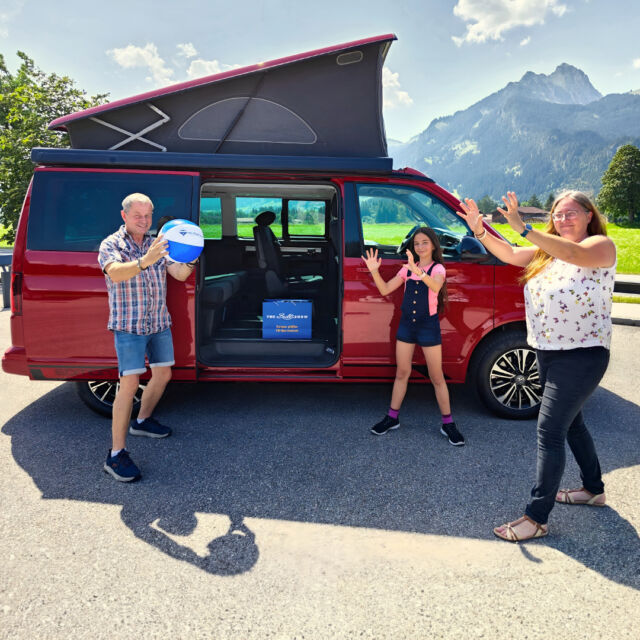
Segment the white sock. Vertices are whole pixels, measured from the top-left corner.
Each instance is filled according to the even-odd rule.
[[[137,423],[138,424],[142,424],[145,420],[146,419],[142,419],[138,418],[136,419]]]
[[[116,450],[112,450],[111,453],[111,457],[116,457],[120,452],[124,450],[125,449],[120,449]]]

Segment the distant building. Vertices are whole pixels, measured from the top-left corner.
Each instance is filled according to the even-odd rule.
[[[536,207],[521,206],[518,209],[520,215],[523,220],[527,222],[547,222],[548,220],[549,212]],[[506,219],[499,211],[495,210],[490,213],[492,223],[507,223]]]

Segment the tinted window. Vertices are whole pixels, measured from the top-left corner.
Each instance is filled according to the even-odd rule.
[[[203,232],[204,237],[208,239],[222,239],[222,222],[221,199],[217,197],[203,197],[200,201],[200,226]]]
[[[192,219],[191,203],[194,177],[187,175],[63,171],[41,171],[35,173],[28,227],[27,245],[29,249],[67,251],[97,251],[102,240],[118,229],[123,222],[120,214],[122,201],[129,193],[140,192],[149,196],[154,204],[153,223],[152,230],[155,230],[158,220],[163,217]]]
[[[326,203],[323,201],[288,200],[288,232],[291,235],[320,236],[325,236],[326,216]]]
[[[261,213],[265,211],[272,211],[275,215],[275,221],[269,226],[277,238],[283,238],[281,216],[282,208],[282,199],[277,197],[236,197],[236,209],[238,232],[239,237],[253,238],[253,228],[255,225],[255,218]]]

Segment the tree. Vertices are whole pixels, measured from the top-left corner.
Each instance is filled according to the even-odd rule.
[[[46,130],[48,123],[58,117],[104,103],[108,94],[101,94],[88,98],[85,92],[77,88],[72,80],[66,76],[45,73],[34,65],[34,61],[20,50],[17,54],[22,62],[14,76],[6,66],[4,58],[0,53],[0,222],[5,228],[3,239],[13,241],[22,204],[33,170],[33,165],[30,159],[30,150],[34,147],[69,147],[68,134]]]
[[[597,198],[598,205],[605,213],[617,221],[626,219],[631,225],[634,221],[640,221],[640,149],[633,145],[627,144],[618,148],[608,168],[602,176],[602,187]]]
[[[485,195],[479,200],[477,204],[480,211],[484,214],[488,214],[494,211],[498,207],[498,203],[495,202],[489,195]]]
[[[542,209],[542,204],[536,194],[534,193],[529,200],[529,202],[528,206],[533,207],[540,209]]]
[[[547,211],[550,211],[552,207],[555,200],[555,196],[553,192],[551,192],[546,200],[543,208]]]

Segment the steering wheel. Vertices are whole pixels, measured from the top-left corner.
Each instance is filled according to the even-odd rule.
[[[407,234],[398,247],[396,253],[404,257],[409,246],[410,241],[413,234],[421,225],[415,225]]]

